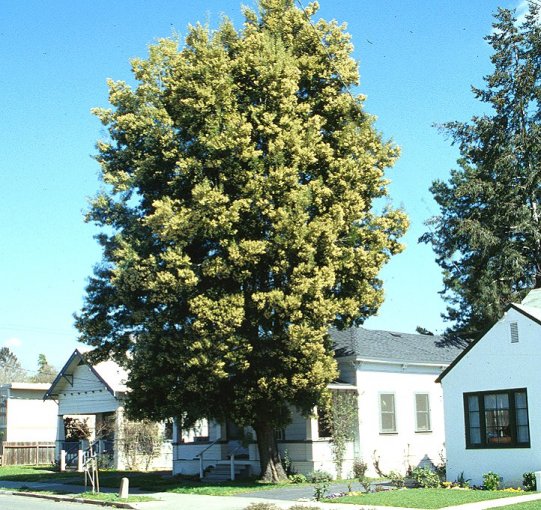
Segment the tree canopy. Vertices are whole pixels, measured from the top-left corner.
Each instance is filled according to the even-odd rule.
[[[175,39],[164,39],[149,48],[149,58],[132,61],[136,86],[109,80],[111,109],[95,109],[109,136],[98,143],[98,158],[105,186],[92,203],[87,219],[102,227],[103,259],[89,283],[83,308],[76,321],[82,341],[94,346],[94,357],[115,357],[130,370],[127,410],[135,419],[176,417],[184,427],[203,417],[253,426],[257,436],[263,477],[275,479],[283,477],[273,433],[288,423],[292,406],[309,414],[337,373],[327,328],[360,324],[377,310],[382,300],[382,284],[377,275],[384,262],[403,248],[398,240],[408,226],[404,212],[388,207],[376,213],[372,202],[386,195],[385,169],[393,164],[399,150],[375,131],[373,118],[363,110],[363,96],[352,96],[347,89],[359,83],[349,35],[335,22],[311,21],[318,4],[301,11],[289,0],[261,0],[258,13],[246,8],[243,30],[237,30],[227,18],[215,31],[198,24],[190,28],[182,48]]]
[[[496,13],[492,33],[485,38],[492,47],[493,72],[485,78],[485,89],[473,88],[474,95],[486,108],[486,113],[472,118],[470,122],[451,122],[443,125],[443,130],[450,134],[460,151],[459,168],[452,171],[448,182],[438,180],[433,183],[431,190],[442,214],[429,222],[430,229],[420,240],[432,244],[438,263],[443,268],[444,288],[443,293],[448,303],[446,318],[454,323],[448,330],[472,339],[479,336],[500,317],[508,303],[522,299],[529,289],[541,286],[541,232],[540,223],[541,175],[540,112],[541,35],[538,6],[530,2],[528,12],[522,22],[517,21],[514,10],[500,9]]]
[[[55,367],[50,364],[49,363],[45,355],[46,354],[39,354],[38,359],[38,370],[36,374],[32,376],[31,381],[37,383],[48,383],[53,382],[58,372]]]
[[[0,384],[9,384],[15,382],[25,382],[27,379],[26,373],[22,367],[16,355],[7,347],[0,347]]]

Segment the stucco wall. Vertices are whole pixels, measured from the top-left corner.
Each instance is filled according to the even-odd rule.
[[[461,472],[475,484],[482,484],[482,475],[492,470],[502,476],[504,485],[521,485],[523,472],[541,470],[541,450],[538,445],[541,434],[541,404],[538,392],[539,384],[539,368],[541,364],[540,340],[541,326],[515,310],[511,308],[460,361],[442,380],[444,396],[447,455],[447,478],[454,481]],[[463,393],[471,392],[514,389],[527,388],[531,448],[466,449]],[[520,342],[511,344],[509,322],[517,322]]]
[[[16,390],[11,390],[10,397],[7,402],[7,428],[4,440],[12,442],[54,442],[56,438],[57,405],[54,401],[42,401],[44,392],[19,392]]]
[[[381,469],[385,472],[393,470],[404,473],[409,466],[415,467],[428,461],[438,464],[444,444],[443,400],[441,386],[434,381],[442,370],[438,367],[423,367],[364,363],[359,368],[357,377],[359,390],[359,457],[368,463],[370,476],[376,475],[373,465],[374,456],[379,457]],[[396,433],[382,433],[380,421],[380,393],[391,393],[395,395]],[[416,414],[415,393],[425,393],[429,394],[431,432],[416,432]]]

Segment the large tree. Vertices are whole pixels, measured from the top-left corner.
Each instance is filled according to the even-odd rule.
[[[0,384],[7,384],[15,382],[25,382],[27,379],[26,373],[22,367],[16,355],[7,347],[2,347],[0,350]]]
[[[495,70],[485,78],[485,88],[472,88],[476,98],[485,105],[485,114],[473,117],[470,122],[450,122],[443,126],[460,150],[459,168],[452,171],[448,182],[434,181],[431,190],[442,214],[429,222],[431,229],[420,240],[432,244],[444,275],[444,294],[449,304],[446,317],[453,322],[450,330],[469,338],[475,338],[500,317],[507,304],[522,298],[529,289],[541,286],[541,136],[541,29],[539,23],[539,7],[532,2],[524,19],[518,23],[514,11],[498,9],[492,31],[486,38],[493,49],[491,60]]]
[[[38,359],[38,370],[34,376],[32,376],[31,381],[37,383],[49,383],[53,382],[58,372],[54,366],[49,363],[45,355],[46,354],[39,354]]]
[[[372,211],[373,201],[387,194],[384,171],[396,159],[398,150],[374,129],[372,117],[363,111],[363,96],[353,97],[347,90],[359,81],[349,36],[334,22],[311,23],[316,4],[303,11],[293,7],[293,0],[261,0],[259,13],[245,8],[245,25],[240,32],[226,19],[215,32],[199,25],[191,27],[181,50],[176,41],[165,39],[150,47],[148,59],[131,62],[137,83],[134,89],[123,82],[109,82],[111,109],[95,110],[110,135],[98,144],[98,158],[106,188],[93,200],[88,218],[102,227],[103,258],[88,286],[85,304],[76,321],[83,341],[95,347],[94,356],[113,356],[130,370],[128,410],[134,419],[176,417],[185,427],[202,417],[252,426],[256,432],[263,478],[276,479],[284,477],[273,433],[288,423],[292,406],[309,414],[336,373],[328,327],[357,325],[376,311],[382,300],[382,285],[377,276],[382,265],[403,247],[398,241],[408,224],[403,212],[387,208],[378,213]]]

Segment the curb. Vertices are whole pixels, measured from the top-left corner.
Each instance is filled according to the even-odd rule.
[[[139,508],[129,503],[119,502],[100,501],[98,500],[60,495],[43,494],[38,492],[7,491],[2,490],[1,492],[9,495],[51,500],[57,502],[70,502],[90,504],[106,507],[112,507],[136,510]]]

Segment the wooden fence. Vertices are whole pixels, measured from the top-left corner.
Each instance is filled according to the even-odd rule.
[[[55,462],[55,442],[2,442],[0,445],[0,465],[38,465],[51,464]]]

